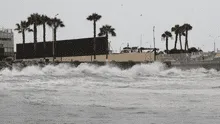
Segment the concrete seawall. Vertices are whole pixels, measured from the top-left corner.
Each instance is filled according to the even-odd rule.
[[[136,62],[142,62],[149,61],[153,61],[154,57],[154,54],[152,53],[125,53],[121,54],[117,53],[119,54],[109,54],[108,59],[108,61],[125,62],[131,61]],[[62,61],[69,62],[74,61],[89,62],[94,61],[94,56],[75,56],[73,57],[57,57],[55,61]],[[101,62],[106,62],[106,55],[97,55],[96,57],[96,61]],[[47,58],[51,61],[52,61],[52,58]]]
[[[68,57],[57,57],[54,64],[52,58],[45,58],[49,60],[47,63],[43,62],[43,58],[33,59],[29,59],[22,61],[18,61],[12,64],[3,62],[0,63],[0,68],[6,67],[10,67],[10,69],[12,65],[17,65],[23,67],[30,65],[35,65],[44,66],[48,64],[52,64],[55,65],[61,63],[66,63],[75,66],[77,66],[83,63],[87,63],[95,65],[102,66],[107,64],[116,66],[120,68],[125,69],[130,68],[137,64],[146,64],[151,63],[153,62],[154,54],[152,53],[126,53],[122,54],[110,54],[109,57],[108,61],[106,61],[106,55],[97,55],[97,57],[96,61],[93,60],[93,56],[88,56]],[[202,68],[209,69],[213,69],[220,70],[220,61],[207,61],[187,62],[179,62],[173,63],[175,62],[168,62],[173,60],[173,58],[182,59],[185,57],[180,55],[175,54],[175,58],[170,55],[164,59],[164,55],[156,55],[157,61],[165,63],[166,66],[167,64],[167,67],[175,67],[183,69]]]
[[[116,66],[122,69],[125,69],[133,67],[134,65],[141,64],[145,64],[152,63],[154,58],[154,54],[152,53],[125,53],[121,54],[109,54],[108,59],[107,61],[106,59],[106,55],[97,55],[96,57],[96,61],[93,60],[94,56],[83,56],[65,57],[57,57],[53,63],[53,57],[47,57],[46,59],[50,60],[46,63],[43,62],[44,60],[43,58],[31,59],[27,59],[23,61],[15,63],[13,64],[16,65],[22,66],[24,67],[30,65],[38,65],[43,66],[47,64],[51,64],[55,65],[61,63],[66,63],[75,66],[77,66],[83,63],[86,63],[100,66],[107,65],[105,64]],[[41,60],[42,62],[40,62]]]
[[[176,63],[170,64],[171,66],[169,67],[174,67],[182,69],[192,69],[199,68],[212,69],[216,69],[214,70],[220,71],[220,61],[216,61],[208,62],[204,61],[204,62],[202,61],[200,62],[195,62],[181,63]]]

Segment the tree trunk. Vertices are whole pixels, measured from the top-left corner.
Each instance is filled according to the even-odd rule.
[[[22,58],[25,59],[25,32],[23,28],[22,33],[23,45],[23,51]]]
[[[44,49],[44,60],[46,57],[46,24],[44,22],[43,27],[43,35]]]
[[[177,47],[178,34],[176,32],[175,44],[174,49],[178,48]]]
[[[156,61],[156,51],[157,51],[155,47],[154,49],[154,61]]]
[[[168,48],[168,37],[166,37],[166,47],[167,55],[169,53]]]
[[[33,30],[34,36],[34,54],[36,58],[37,55],[37,27],[35,23],[34,26],[34,32]]]
[[[187,49],[188,43],[188,31],[186,30],[185,43],[185,51],[189,49]]]
[[[94,57],[95,62],[96,60],[96,21],[94,21],[94,38],[93,45]]]
[[[106,59],[107,60],[108,60],[109,48],[108,37],[108,33],[106,34],[107,46]]]
[[[57,50],[56,47],[57,49],[56,42],[56,35],[57,31],[56,33],[57,29],[55,27],[53,30],[54,35],[53,39],[54,39],[53,43],[54,41],[53,46],[53,58],[55,61],[56,58],[56,54]]]
[[[181,50],[183,50],[182,45],[181,36],[183,35],[179,35],[180,47]]]
[[[187,52],[188,50],[188,43],[187,41],[186,46]]]
[[[189,50],[188,39],[188,30],[186,34],[187,38],[187,50]]]

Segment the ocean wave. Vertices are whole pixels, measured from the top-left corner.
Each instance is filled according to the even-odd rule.
[[[220,75],[220,73],[217,71],[213,69],[209,70],[202,68],[187,70],[183,70],[176,68],[167,68],[164,64],[157,62],[149,64],[142,64],[136,65],[129,69],[124,70],[119,68],[119,67],[111,65],[99,66],[96,65],[83,63],[76,67],[69,64],[49,65],[43,66],[45,67],[35,66],[28,66],[21,69],[14,67],[11,69],[5,68],[7,69],[3,69],[0,71],[0,75],[5,76],[22,76],[51,75],[56,76],[73,75],[71,76],[78,75],[83,75],[100,76],[107,77],[112,76],[127,77],[142,77],[157,76],[164,77],[162,76],[168,77],[166,76],[175,77],[192,77],[205,76],[216,75]]]

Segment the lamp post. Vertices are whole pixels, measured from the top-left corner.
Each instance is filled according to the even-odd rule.
[[[209,37],[213,38],[214,44],[214,53],[216,50],[216,41],[220,36],[214,37],[211,35],[209,35]]]
[[[142,46],[143,34],[141,34],[140,39],[140,49]]]

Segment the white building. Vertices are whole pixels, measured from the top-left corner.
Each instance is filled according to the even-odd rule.
[[[0,29],[0,49],[2,49],[0,55],[1,59],[3,57],[14,57],[14,35],[12,31],[12,29]]]

